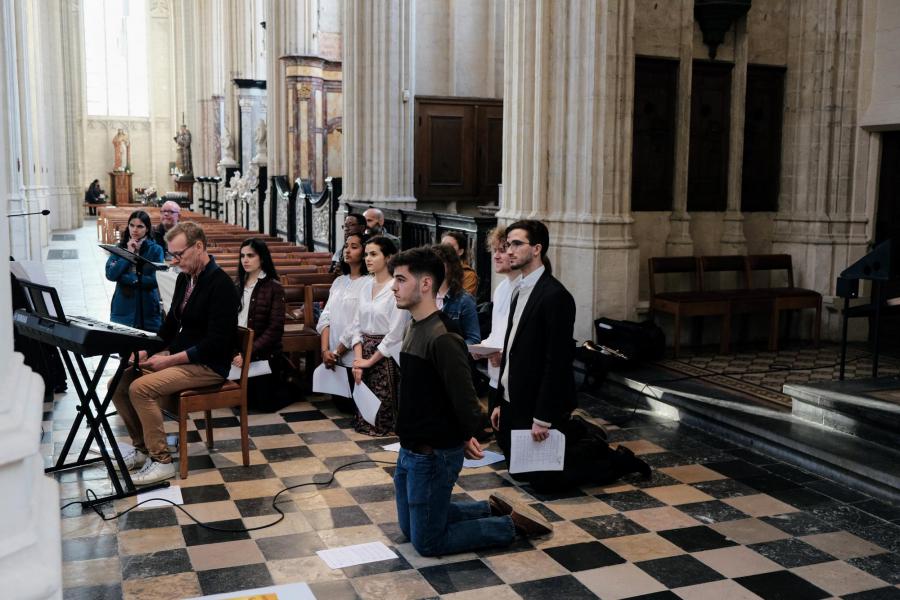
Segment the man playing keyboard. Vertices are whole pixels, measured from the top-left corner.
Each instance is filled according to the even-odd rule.
[[[176,283],[172,304],[159,333],[168,350],[149,356],[143,350],[139,355],[139,374],[130,368],[125,370],[112,399],[129,432],[135,450],[123,456],[131,474],[134,485],[147,485],[175,477],[175,468],[166,441],[162,410],[176,407],[178,393],[184,390],[221,383],[228,374],[235,339],[238,311],[238,299],[234,283],[207,252],[206,236],[200,226],[192,222],[182,222],[167,231],[166,238],[173,265],[182,268]]]

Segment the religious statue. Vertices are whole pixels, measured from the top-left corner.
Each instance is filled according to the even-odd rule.
[[[128,135],[123,129],[119,128],[112,141],[114,149],[114,171],[125,171],[129,167],[130,159],[130,143]]]
[[[251,163],[263,165],[267,164],[267,128],[265,120],[260,120],[257,127],[255,139],[256,145],[256,155],[252,158]]]
[[[176,167],[181,176],[193,176],[191,152],[191,134],[186,125],[182,123],[179,133],[173,138],[178,147],[176,158]]]
[[[233,140],[232,135],[226,124],[222,135],[220,138],[220,142],[221,158],[220,163],[224,165],[232,165],[236,163],[232,154],[233,150]]]

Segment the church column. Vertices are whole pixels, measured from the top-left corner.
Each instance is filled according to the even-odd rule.
[[[633,39],[634,1],[560,3],[553,0],[508,0],[506,7],[505,62],[507,69],[504,97],[503,193],[498,217],[506,224],[521,218],[538,218],[549,226],[551,237],[549,254],[555,273],[574,295],[577,309],[575,336],[580,340],[592,338],[592,323],[595,316],[633,317],[638,291],[638,249],[632,238],[632,219],[627,201],[630,195],[634,62]]]
[[[673,191],[673,205],[670,220],[670,229],[666,244],[666,254],[670,256],[689,256],[693,254],[693,242],[690,230],[690,216],[687,211],[688,175],[690,134],[691,99],[693,56],[693,37],[694,27],[693,2],[689,0],[682,0],[680,14],[679,62],[676,109],[675,156]]]
[[[732,71],[731,86],[729,147],[729,158],[727,176],[727,200],[726,211],[723,218],[723,231],[720,240],[720,253],[725,254],[747,254],[747,244],[744,232],[744,218],[741,210],[743,154],[747,80],[748,46],[747,17],[743,16],[735,24],[735,39],[734,66]]]
[[[386,0],[378,2],[344,1],[344,95],[344,178],[342,199],[346,202],[369,202],[383,207],[400,208],[415,208],[413,191],[414,47],[415,0]]]
[[[43,390],[41,379],[23,364],[22,355],[13,352],[13,320],[8,318],[0,321],[0,379],[11,393],[0,395],[0,488],[7,491],[0,503],[0,529],[3,533],[3,543],[0,547],[0,578],[3,582],[5,595],[12,598],[57,598],[62,596],[62,570],[60,528],[59,491],[56,481],[44,475],[40,448]],[[16,229],[28,218],[7,219],[6,213],[24,208],[19,200],[23,183],[19,169],[25,137],[21,136],[21,87],[27,87],[29,79],[19,78],[21,50],[31,40],[23,36],[22,19],[26,6],[19,2],[2,2],[0,6],[0,75],[7,84],[0,91],[0,252],[4,257],[11,253],[10,234],[21,235],[25,230]],[[9,262],[4,260],[0,262],[0,306],[11,307]]]
[[[869,157],[867,136],[857,128],[859,59],[861,48],[862,9],[860,4],[839,0],[817,0],[813,2],[791,4],[788,67],[785,88],[785,118],[781,189],[772,251],[792,254],[797,285],[818,290],[827,296],[833,293],[834,282],[840,271],[864,253],[869,238],[864,207],[853,207],[854,190],[850,184],[854,174]],[[839,334],[840,322],[837,313],[825,310],[824,332],[833,339]]]

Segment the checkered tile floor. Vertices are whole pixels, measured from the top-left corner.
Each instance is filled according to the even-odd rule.
[[[630,478],[611,486],[579,489],[566,496],[543,496],[512,484],[503,465],[464,470],[455,490],[457,498],[485,499],[496,489],[529,502],[555,523],[553,536],[519,541],[509,548],[433,559],[420,557],[402,537],[396,523],[390,465],[365,464],[337,473],[335,483],[323,489],[303,488],[282,496],[286,519],[276,526],[247,533],[227,534],[202,529],[174,508],[139,509],[109,523],[75,505],[62,511],[64,598],[100,600],[106,598],[174,599],[305,580],[320,599],[363,598],[554,598],[781,598],[793,600],[835,597],[862,599],[900,598],[900,509],[678,423],[639,414],[619,428],[610,426],[610,443],[628,446],[655,467],[651,481]],[[214,413],[216,447],[210,454],[195,430],[190,434],[191,476],[180,484],[187,509],[199,520],[224,528],[257,527],[274,521],[270,498],[284,487],[322,477],[340,465],[366,458],[393,462],[397,455],[380,450],[394,439],[371,439],[353,432],[349,419],[324,398],[312,396],[276,414],[251,415],[251,468],[241,466],[237,420],[228,410]],[[51,248],[81,248],[84,259],[59,270],[60,261],[47,265],[50,281],[58,283],[67,311],[106,318],[111,287],[102,277],[103,253],[93,246],[92,220],[70,241],[51,242]],[[316,550],[381,539],[398,553],[399,559],[332,571],[315,554]],[[45,406],[43,451],[48,462],[67,434],[75,412],[75,397],[70,393]],[[85,490],[110,491],[105,474],[96,468],[61,474],[61,505],[84,496]],[[594,416],[617,421],[624,413],[612,406],[594,403],[588,406]],[[135,502],[132,498],[114,503],[119,512]],[[115,435],[126,434],[119,424]]]
[[[327,489],[299,488],[279,504],[287,518],[277,526],[247,533],[225,534],[200,528],[174,508],[137,509],[116,521],[105,522],[76,506],[65,509],[62,519],[65,598],[181,598],[305,580],[319,598],[641,598],[900,598],[900,509],[674,422],[639,415],[623,428],[610,427],[611,443],[629,446],[656,469],[650,481],[630,478],[608,487],[582,488],[564,496],[544,496],[514,485],[501,465],[464,470],[455,489],[457,499],[484,499],[498,489],[529,502],[555,524],[552,537],[518,541],[510,548],[434,559],[420,557],[400,534],[396,521],[390,465],[364,464],[341,472]],[[324,398],[314,396],[277,414],[251,415],[251,468],[240,466],[237,419],[228,410],[214,414],[216,447],[210,454],[195,430],[190,434],[191,476],[181,484],[186,507],[196,518],[223,528],[257,527],[274,520],[270,497],[284,487],[324,476],[337,466],[366,458],[392,462],[397,456],[380,448],[394,438],[372,439],[353,432],[349,419]],[[396,550],[400,559],[332,571],[314,553],[318,549],[379,540]],[[86,488],[107,492],[109,483],[98,468],[60,475],[62,504],[83,495]],[[74,400],[67,396],[47,408],[45,425],[57,445],[66,434]],[[609,417],[614,408],[596,404],[591,411]],[[134,504],[130,499],[115,502],[116,511]]]

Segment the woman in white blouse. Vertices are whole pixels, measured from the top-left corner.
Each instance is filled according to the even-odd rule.
[[[518,272],[511,269],[507,252],[507,245],[504,227],[497,227],[490,233],[487,241],[488,247],[492,254],[494,273],[506,275],[494,291],[490,335],[480,343],[487,347],[499,348],[499,351],[486,356],[488,360],[488,374],[490,378],[490,386],[496,389],[498,385],[499,369],[502,350],[505,338],[511,299],[514,288],[514,281],[518,276]],[[485,358],[481,356],[476,358]]]
[[[399,380],[399,370],[397,362],[405,327],[410,317],[408,311],[397,308],[392,289],[393,280],[387,268],[388,261],[397,251],[393,241],[383,236],[375,236],[365,244],[365,262],[370,275],[361,288],[356,312],[351,329],[351,341],[355,357],[351,367],[356,384],[363,383],[381,400],[381,406],[376,416],[374,425],[370,424],[357,414],[355,421],[355,430],[368,435],[379,436],[392,435]]]
[[[361,289],[369,278],[364,259],[365,236],[361,233],[353,233],[346,236],[339,265],[342,275],[335,279],[330,289],[328,300],[318,320],[317,329],[321,337],[322,360],[326,367],[333,370],[339,364],[349,369],[352,365],[353,356],[350,351],[352,347],[352,334],[351,327],[357,308]],[[334,397],[335,404],[344,411],[344,406],[353,407],[352,401]],[[346,412],[353,412],[352,408]]]

